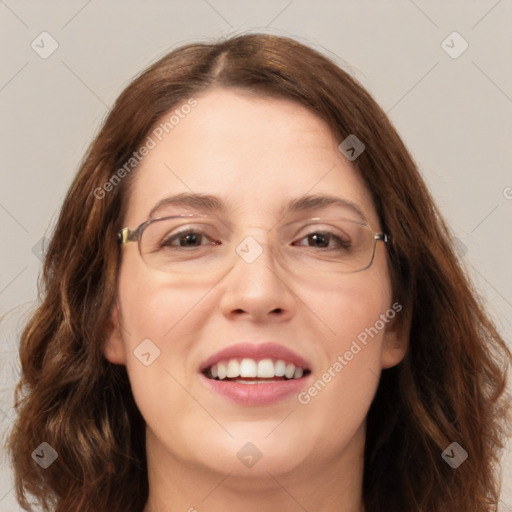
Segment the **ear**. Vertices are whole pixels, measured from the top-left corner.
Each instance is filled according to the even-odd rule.
[[[392,367],[400,363],[403,359],[409,347],[410,326],[411,318],[410,313],[405,315],[402,308],[394,318],[390,320],[386,327],[383,339],[381,358],[381,365],[383,369]]]
[[[107,324],[107,329],[106,338],[103,349],[104,357],[110,362],[114,364],[125,365],[126,363],[126,354],[124,342],[122,336],[122,327],[120,321],[120,312],[119,305],[116,303],[113,309]]]

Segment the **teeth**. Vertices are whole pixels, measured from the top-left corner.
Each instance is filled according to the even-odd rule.
[[[295,367],[293,364],[289,363],[286,366],[285,377],[289,379],[292,379],[294,376],[295,371]]]
[[[213,366],[216,366],[217,366],[218,378],[221,380],[225,379],[227,375],[227,370],[225,362],[220,362],[216,365]],[[213,374],[213,367],[212,368],[212,376]]]
[[[240,366],[239,362],[235,359],[231,359],[228,363],[227,368],[227,377],[230,378],[238,377],[240,374]]]
[[[286,365],[285,361],[281,360],[277,360],[275,363],[275,376],[280,377],[284,376],[285,374],[286,369]]]
[[[259,376],[258,367],[255,361],[251,359],[246,358],[241,360],[240,367],[240,375],[246,377],[255,377]]]
[[[260,378],[272,378],[275,376],[274,365],[273,361],[270,359],[263,359],[258,362],[258,366],[257,371],[258,369],[257,377]]]
[[[299,367],[296,367],[295,369],[293,378],[296,379],[298,379],[302,377],[303,375],[303,369]]]
[[[241,360],[237,359],[224,360],[214,365],[210,369],[210,376],[214,379],[224,380],[226,378],[234,378],[238,377],[247,378],[270,379],[277,377],[285,377],[288,379],[298,379],[302,377],[304,373],[304,369],[293,364],[280,359],[274,360],[268,358],[257,361],[250,358],[245,358]],[[252,381],[240,381],[248,384],[257,383],[257,380]]]

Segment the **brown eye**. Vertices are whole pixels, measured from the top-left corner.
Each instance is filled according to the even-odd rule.
[[[218,245],[219,243],[212,240],[203,231],[196,229],[191,229],[189,228],[165,237],[160,244],[163,247],[199,247],[205,245]],[[204,240],[209,240],[209,243],[200,243]]]
[[[314,248],[341,249],[347,249],[351,247],[350,241],[348,238],[345,240],[329,231],[317,231],[309,234],[302,238],[301,241],[307,240],[307,244],[302,243],[298,245],[307,245]]]

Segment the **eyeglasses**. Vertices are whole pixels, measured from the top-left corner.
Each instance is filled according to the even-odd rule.
[[[118,241],[121,246],[129,242],[138,242],[139,253],[147,266],[162,272],[188,275],[211,275],[227,270],[241,257],[247,264],[256,261],[266,249],[266,245],[259,243],[254,237],[236,238],[230,228],[217,217],[201,214],[183,214],[175,216],[152,218],[142,223],[134,231],[126,227],[118,232]],[[324,217],[318,217],[296,220],[271,229],[269,248],[285,268],[300,274],[317,275],[334,275],[340,273],[350,273],[362,271],[370,267],[373,261],[377,242],[389,243],[390,235],[383,233],[375,233],[369,225],[361,221],[331,215]]]

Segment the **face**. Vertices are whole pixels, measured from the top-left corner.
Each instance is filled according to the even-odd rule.
[[[203,194],[217,197],[225,210],[206,211],[198,205],[165,203],[150,216],[161,217],[192,213],[208,213],[212,223],[205,238],[181,236],[181,242],[193,246],[194,261],[179,261],[162,269],[148,265],[134,242],[123,245],[116,306],[112,316],[114,325],[104,352],[110,362],[126,365],[136,402],[147,424],[147,448],[165,459],[224,474],[285,474],[303,467],[316,472],[354,450],[361,456],[365,417],[375,393],[381,369],[397,364],[404,357],[405,343],[397,336],[400,305],[393,301],[385,243],[377,241],[372,265],[364,271],[342,274],[331,256],[320,255],[324,243],[336,245],[337,238],[307,235],[328,231],[341,235],[338,226],[327,223],[308,224],[307,218],[337,219],[343,217],[361,223],[363,214],[373,231],[380,232],[380,224],[370,194],[354,167],[338,150],[339,143],[321,120],[297,103],[254,96],[231,90],[215,89],[196,97],[197,105],[160,139],[136,171],[124,225],[133,229],[149,218],[151,210],[163,199],[179,194]],[[326,205],[309,204],[310,209],[285,210],[289,202],[310,195],[324,195],[341,199],[343,203]],[[236,377],[215,381],[209,372],[223,374],[222,367]],[[260,452],[262,458],[251,468],[251,460]],[[237,380],[239,362],[244,369]],[[201,228],[200,220],[190,224]],[[207,245],[213,239],[220,244]]]

